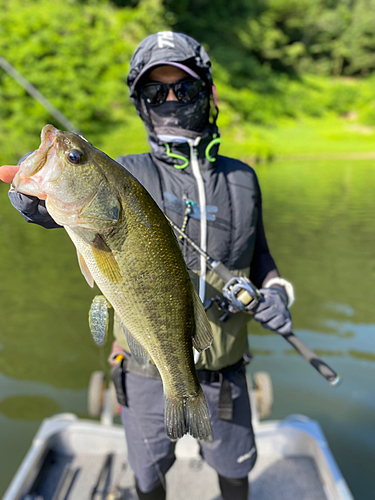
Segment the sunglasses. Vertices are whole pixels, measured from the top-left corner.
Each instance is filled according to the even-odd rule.
[[[146,84],[140,88],[140,93],[147,103],[153,106],[159,106],[165,102],[169,93],[169,89],[172,88],[177,100],[181,102],[189,102],[194,100],[205,86],[205,82],[201,80],[193,80],[187,79],[175,83],[169,84],[154,82]]]

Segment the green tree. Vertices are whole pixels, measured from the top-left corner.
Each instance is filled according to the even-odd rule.
[[[374,54],[375,42],[375,0],[237,0],[232,2],[201,0],[164,0],[164,4],[174,17],[174,25],[176,29],[184,31],[204,41],[211,50],[214,56],[231,74],[235,86],[246,86],[268,92],[272,88],[276,73],[282,72],[295,76],[305,71],[330,75],[366,73],[375,70],[375,58]]]
[[[375,0],[357,0],[353,6],[352,17],[350,27],[344,35],[345,45],[350,56],[347,67],[343,70],[347,74],[357,74],[366,75],[375,70]]]
[[[93,0],[82,3],[75,0],[67,2],[60,0],[52,2],[48,0],[0,0],[0,53],[79,128],[86,135],[94,142],[104,131],[108,133],[126,121],[131,106],[125,81],[130,58],[139,41],[150,33],[165,28],[161,3],[157,0],[143,0],[135,7],[118,8],[106,2]],[[4,163],[17,159],[29,150],[37,147],[38,136],[42,127],[49,122],[59,126],[44,108],[34,100],[9,76],[0,69],[0,97],[2,104],[0,108],[0,158]]]

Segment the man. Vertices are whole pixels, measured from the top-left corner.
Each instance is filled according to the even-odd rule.
[[[280,277],[267,245],[262,220],[261,194],[255,172],[242,162],[218,155],[220,138],[216,122],[218,111],[215,88],[212,80],[210,60],[206,52],[198,42],[183,34],[164,32],[149,36],[138,47],[131,61],[128,83],[132,100],[147,130],[152,153],[124,156],[116,159],[143,184],[167,216],[212,257],[223,262],[234,274],[248,276],[261,291],[263,298],[252,317],[266,328],[284,334],[291,332],[291,319],[288,306],[293,299],[291,285]],[[251,316],[241,313],[231,315],[228,321],[220,321],[221,312],[213,306],[207,312],[213,328],[214,338],[212,346],[202,354],[196,365],[209,408],[214,438],[213,444],[200,443],[202,456],[218,473],[223,500],[244,500],[248,498],[248,474],[257,460],[243,358],[248,349],[246,324]],[[164,476],[175,460],[174,451],[175,444],[168,439],[164,426],[162,381],[152,364],[142,372],[127,353],[120,364],[116,364],[113,377],[120,377],[124,386],[122,414],[128,446],[129,462],[135,473],[137,492],[140,500],[166,499]],[[213,272],[206,269],[206,261],[181,239],[182,250],[193,280],[197,284],[202,301],[220,294],[224,284]],[[42,201],[13,192],[11,201],[27,220],[50,228],[57,227],[46,211]],[[112,353],[112,361],[128,350],[120,325],[115,321],[116,342]]]

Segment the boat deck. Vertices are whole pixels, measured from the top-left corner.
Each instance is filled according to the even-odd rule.
[[[45,460],[45,464],[31,492],[32,496],[41,497],[45,500],[52,500],[56,498],[68,498],[72,500],[81,500],[95,497],[102,498],[104,491],[108,494],[115,484],[121,492],[123,500],[136,500],[133,474],[127,464],[125,455],[104,456],[92,454],[64,455],[51,451]],[[327,500],[314,462],[311,458],[299,456],[284,458],[260,457],[249,477],[252,500],[289,500],[293,499],[316,500]],[[166,476],[168,497],[172,499],[187,500],[194,498],[202,500],[221,500],[216,472],[197,456],[196,458],[179,458]],[[110,462],[109,475],[106,474],[108,462]],[[101,481],[99,479],[102,471]]]
[[[91,420],[81,420],[71,414],[62,414],[45,420],[34,439],[33,444],[2,500],[136,500],[133,473],[127,462],[126,442],[122,425],[104,425]],[[286,420],[255,423],[255,431],[259,459],[249,476],[251,500],[349,500],[353,498],[330,451],[324,436],[318,424],[304,416],[291,416]],[[176,445],[176,462],[166,476],[168,499],[179,500],[221,500],[216,472],[200,458],[198,442],[190,436],[184,436]]]
[[[327,500],[313,460],[308,457],[298,457],[283,458],[275,460],[270,457],[260,457],[257,462],[249,477],[252,500],[287,500],[295,499],[306,500]],[[167,488],[171,499],[176,498],[180,500],[190,500],[194,498],[202,500],[221,500],[216,474],[204,461],[198,468],[195,463],[192,468],[186,461],[178,460],[167,476]]]

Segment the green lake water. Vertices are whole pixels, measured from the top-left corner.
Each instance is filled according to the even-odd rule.
[[[321,355],[343,378],[343,383],[334,389],[279,336],[266,331],[256,324],[249,325],[250,341],[254,357],[250,370],[267,370],[273,378],[275,401],[272,418],[280,419],[292,414],[303,414],[319,421],[335,457],[355,498],[361,500],[373,500],[375,496],[375,307],[375,161],[315,162],[261,164],[257,169],[263,195],[264,220],[269,244],[282,276],[295,285],[296,302],[292,309],[294,332],[307,344]],[[88,307],[96,291],[89,288],[79,270],[73,245],[64,230],[48,230],[25,223],[8,201],[6,185],[0,184],[0,496],[4,492],[28,448],[42,418],[67,410],[87,418],[86,401],[88,379],[93,370],[106,369],[107,348],[97,349],[90,337],[87,322]]]

